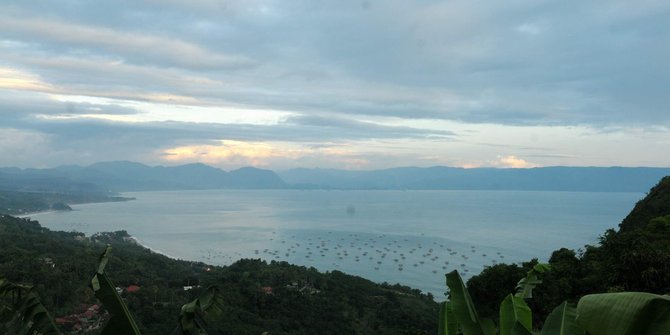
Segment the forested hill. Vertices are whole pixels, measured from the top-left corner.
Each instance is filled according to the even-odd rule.
[[[670,176],[667,176],[651,189],[645,198],[639,201],[631,212],[622,222],[618,231],[611,229],[604,232],[598,244],[587,246],[577,251],[563,248],[553,252],[549,260],[551,269],[534,292],[531,301],[536,321],[541,322],[554,307],[566,300],[574,302],[586,294],[597,293],[627,291],[649,292],[659,294],[666,294],[670,292]],[[473,299],[484,316],[497,318],[498,303],[506,294],[514,289],[518,281],[537,260],[532,260],[520,266],[513,264],[499,264],[488,268],[470,279],[467,284]]]
[[[654,187],[649,192],[645,198],[637,203],[629,215],[624,219],[620,225],[620,231],[623,232],[642,227],[649,223],[651,219],[662,216],[670,215],[670,176],[666,176]]]
[[[72,210],[69,205],[82,203],[103,202],[122,201],[133,200],[133,198],[113,196],[104,194],[86,193],[68,193],[46,192],[26,192],[7,190],[0,190],[0,214],[20,215],[35,212],[52,210],[55,211],[67,211]]]
[[[0,275],[14,282],[34,284],[44,303],[57,319],[60,326],[67,329],[80,326],[95,328],[104,316],[95,309],[96,301],[89,286],[100,253],[108,242],[113,246],[112,257],[106,271],[122,293],[143,334],[171,334],[175,327],[181,306],[197,297],[208,285],[216,285],[222,291],[225,307],[221,319],[210,320],[210,334],[302,334],[435,334],[437,326],[438,306],[430,296],[406,287],[376,284],[365,279],[338,272],[321,273],[314,269],[296,266],[283,262],[266,263],[259,260],[241,260],[228,267],[217,267],[198,262],[175,260],[153,252],[139,245],[125,232],[103,233],[87,237],[80,233],[51,231],[40,226],[38,222],[0,214]],[[0,334],[6,333],[0,324]]]

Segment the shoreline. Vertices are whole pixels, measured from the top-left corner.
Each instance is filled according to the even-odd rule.
[[[184,259],[170,255],[165,252],[155,249],[141,242],[139,239],[132,235],[128,234],[129,235],[129,239],[133,241],[137,245],[149,250],[154,253],[167,257],[173,260],[185,261],[192,262],[199,262],[197,261],[196,261]],[[216,265],[209,264],[202,262],[203,263],[211,266],[215,266]]]
[[[190,260],[174,256],[149,246],[136,237],[126,232],[128,234],[128,238],[133,243],[152,252],[169,258],[173,260],[192,262],[199,262],[211,266],[221,266],[219,265],[209,264],[202,261]],[[57,230],[46,227],[40,222],[38,218],[32,218],[29,216],[36,214],[44,214],[64,212],[65,213],[76,210],[47,210],[27,213],[19,215],[4,213],[0,213],[0,216],[6,215],[17,218],[34,220],[40,224],[40,226],[54,232],[69,232],[64,230]],[[88,235],[82,231],[72,230],[75,232],[82,233],[86,238],[90,238],[99,233],[110,233],[109,231],[92,233]],[[101,201],[103,202],[77,203],[80,204],[104,203],[111,202],[118,202],[116,201]],[[135,200],[135,198],[128,198],[128,200],[122,200],[124,201]]]
[[[65,213],[73,211],[76,211],[76,209],[57,210],[50,207],[49,209],[19,213],[1,213],[21,218],[26,218],[32,215],[38,214],[59,213]],[[133,201],[137,199],[134,197],[110,197],[109,199],[105,200],[87,201],[66,203],[66,205],[71,206],[90,204],[120,202]]]

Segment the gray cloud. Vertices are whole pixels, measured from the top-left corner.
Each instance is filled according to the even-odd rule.
[[[380,2],[302,1],[283,2],[267,1],[201,1],[184,3],[147,1],[137,2],[68,3],[62,6],[46,2],[7,6],[2,23],[1,38],[27,43],[17,59],[16,51],[2,58],[19,66],[37,70],[52,83],[62,83],[65,90],[97,94],[129,92],[162,93],[193,97],[203,103],[233,103],[247,106],[307,112],[315,111],[354,115],[377,115],[458,120],[463,122],[533,125],[587,124],[597,126],[616,124],[668,122],[670,97],[664,92],[670,73],[665,61],[670,57],[667,16],[670,6],[656,0],[633,4],[625,1],[602,3],[517,1],[483,6],[469,1]],[[39,16],[37,6],[50,6],[52,16]]]
[[[122,31],[98,27],[74,24],[56,20],[37,18],[26,18],[16,19],[9,17],[4,17],[0,23],[0,27],[4,32],[5,36],[11,39],[24,39],[45,45],[48,48],[95,52],[104,52],[109,58],[128,59],[139,64],[161,63],[168,66],[179,66],[200,69],[225,68],[235,66],[245,65],[248,61],[242,57],[212,52],[201,46],[175,38],[169,38],[137,32]]]
[[[294,116],[274,125],[203,123],[170,121],[138,122],[125,122],[100,119],[95,115],[133,115],[139,111],[121,106],[63,102],[37,98],[11,97],[0,93],[1,127],[5,136],[0,136],[0,152],[14,152],[16,148],[32,147],[36,149],[22,151],[29,152],[41,147],[43,153],[31,158],[39,162],[46,158],[63,163],[70,161],[84,163],[110,159],[137,159],[142,161],[160,159],[160,154],[166,149],[179,146],[211,144],[216,146],[222,140],[232,140],[258,142],[296,142],[310,148],[325,142],[362,141],[373,139],[424,139],[435,138],[451,140],[457,136],[449,131],[437,131],[398,126],[387,126],[335,117],[317,116]],[[15,159],[26,156],[14,154]],[[17,146],[17,139],[24,143]]]
[[[267,141],[312,142],[378,139],[416,139],[437,138],[451,141],[458,137],[447,129],[440,131],[388,126],[370,121],[386,118],[454,120],[466,123],[532,126],[584,126],[604,132],[629,127],[661,127],[667,134],[670,78],[670,5],[665,1],[564,2],[521,0],[485,4],[469,1],[308,1],[243,0],[125,1],[33,1],[0,4],[0,89],[0,107],[1,127],[22,133],[26,139],[80,148],[94,156],[94,146],[120,145],[118,155],[125,149],[138,155],[167,146],[228,139]],[[221,124],[174,122],[122,123],[95,119],[61,120],[38,119],[36,114],[52,116],[109,114],[128,117],[142,112],[113,103],[113,99],[188,105],[262,109],[290,112],[292,116],[275,125]],[[110,98],[110,105],[78,103],[64,104],[48,99],[41,93]],[[15,88],[1,77],[3,68],[26,74],[37,83]]]
[[[179,144],[188,144],[222,140],[311,142],[317,141],[379,139],[390,138],[452,138],[454,134],[447,131],[431,131],[407,127],[383,126],[361,122],[355,122],[350,124],[346,122],[325,124],[307,123],[291,119],[279,125],[229,124],[181,122],[172,121],[132,123],[108,121],[95,119],[51,120],[34,119],[30,118],[6,123],[14,128],[35,131],[51,135],[68,142],[77,141],[87,142],[96,139],[113,138],[117,140],[126,137],[129,145],[136,143],[150,143],[157,146],[167,146]]]
[[[351,134],[357,133],[368,134],[362,137],[374,138],[425,138],[431,137],[446,138],[457,137],[454,132],[443,130],[438,131],[434,130],[420,130],[416,128],[399,126],[386,126],[368,122],[358,121],[344,118],[310,115],[291,116],[285,120],[285,124],[299,127],[299,129],[312,128],[322,135],[326,131],[331,131],[338,134],[348,133]],[[382,135],[380,137],[376,134]]]
[[[311,147],[313,143],[348,141],[361,141],[373,139],[422,138],[450,138],[453,134],[442,131],[428,131],[406,127],[385,127],[373,124],[355,123],[307,124],[296,119],[277,125],[225,124],[210,124],[168,121],[135,123],[117,122],[94,119],[39,119],[22,117],[13,119],[5,118],[0,131],[7,136],[0,136],[0,154],[10,152],[21,151],[12,156],[12,162],[3,162],[0,158],[0,166],[22,164],[29,166],[38,166],[46,161],[52,164],[66,164],[70,163],[89,164],[97,161],[115,159],[131,159],[140,161],[158,163],[164,150],[178,146],[197,145],[207,144],[218,145],[220,140],[257,141],[264,142],[281,141],[301,143],[307,147]],[[332,159],[325,157],[303,157],[294,163],[311,163],[309,166]],[[374,154],[367,158],[380,157],[392,157],[393,154],[386,155]],[[284,162],[282,166],[292,166]],[[17,140],[23,144],[17,146]]]
[[[60,102],[33,95],[11,94],[4,94],[0,91],[0,114],[4,115],[6,120],[11,115],[17,118],[29,118],[38,115],[63,116],[88,115],[132,115],[140,113],[138,110],[123,106],[112,104],[98,104],[82,102]]]

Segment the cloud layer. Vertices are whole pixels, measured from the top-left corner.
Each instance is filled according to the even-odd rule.
[[[249,163],[269,166],[284,154],[283,166],[303,164],[333,166],[337,154],[367,167],[444,164],[469,166],[602,165],[670,165],[651,151],[669,145],[670,65],[670,4],[664,1],[557,2],[521,0],[487,4],[471,1],[235,1],[181,1],[17,2],[0,4],[0,126],[3,130],[0,153],[11,153],[21,143],[32,143],[61,154],[23,153],[20,159],[2,158],[1,165],[52,165],[70,162],[85,163],[107,159],[136,159],[148,162],[172,162],[166,153],[177,148],[207,148],[216,153],[222,141],[244,141],[248,147],[268,145],[273,154]],[[558,137],[543,146],[532,141],[543,130]],[[235,165],[227,154],[214,155],[219,165]],[[325,153],[313,147],[342,148]],[[102,155],[96,148],[112,148]],[[481,145],[486,142],[503,146]]]

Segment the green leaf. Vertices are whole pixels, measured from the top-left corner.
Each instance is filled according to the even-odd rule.
[[[483,333],[486,335],[495,335],[497,331],[494,323],[493,320],[486,318],[480,318],[480,322],[482,329]]]
[[[656,335],[665,335],[670,334],[670,296],[664,296],[647,293],[635,292],[625,292],[621,293],[611,293],[587,295],[579,300],[577,308],[577,323],[591,335],[635,335],[639,334]]]
[[[50,314],[42,304],[40,298],[31,286],[15,284],[9,281],[4,278],[0,277],[0,323],[4,324],[9,333],[19,335],[59,335],[61,334]]]
[[[539,274],[544,273],[550,270],[551,268],[551,266],[549,264],[545,263],[538,263],[533,267],[533,271],[534,271]]]
[[[566,301],[554,309],[548,316],[542,329],[541,335],[582,335],[586,332],[578,325],[576,320],[577,316],[577,309]]]
[[[538,285],[542,283],[542,280],[539,279],[539,275],[543,273],[548,271],[550,268],[549,264],[538,263],[527,274],[527,276],[519,281],[517,285],[517,291],[516,296],[525,299],[532,298],[532,290]]]
[[[205,318],[207,316],[214,316],[222,314],[223,301],[222,296],[217,288],[211,285],[204,293],[194,300],[182,306],[181,312],[179,318],[179,325],[174,333],[181,335],[202,335],[207,334],[206,328],[207,324]]]
[[[480,319],[469,294],[458,272],[455,270],[446,275],[447,281],[447,285],[450,289],[451,301],[456,318],[462,329],[464,335],[495,335],[496,331],[492,321],[487,319]]]
[[[529,330],[522,324],[518,321],[517,322],[516,321],[511,329],[510,335],[533,335],[533,333]]]
[[[111,317],[103,328],[101,335],[107,335],[123,334],[134,335],[140,335],[140,332],[127,307],[116,291],[115,287],[104,272],[112,248],[108,245],[100,258],[98,269],[91,281],[95,296],[101,301],[103,305],[111,315]]]
[[[518,323],[528,330],[532,329],[532,312],[525,302],[523,298],[509,294],[503,301],[500,306],[500,324],[499,335],[510,335],[515,324]]]
[[[439,322],[438,331],[438,335],[457,335],[458,325],[454,312],[452,304],[450,301],[446,301],[441,304]]]

